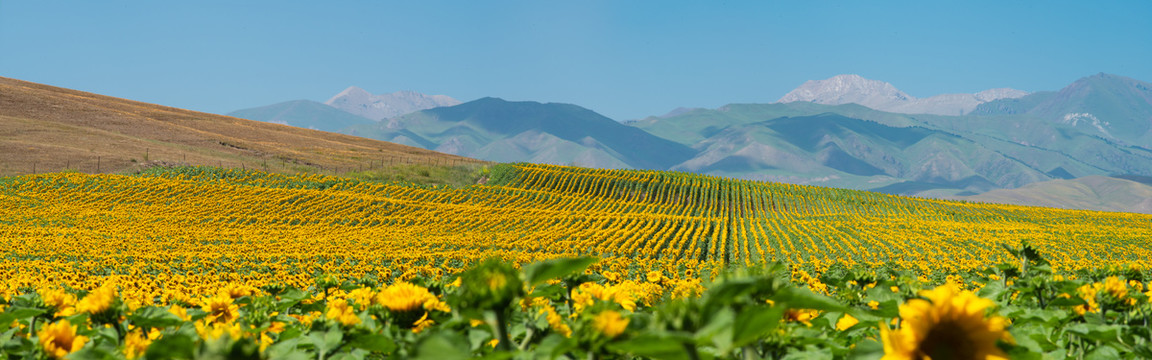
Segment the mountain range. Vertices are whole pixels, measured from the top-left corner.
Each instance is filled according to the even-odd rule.
[[[914,114],[963,115],[975,110],[980,104],[1001,99],[1017,99],[1029,94],[1024,91],[1007,88],[991,89],[972,94],[945,94],[924,98],[916,98],[901,91],[887,82],[866,79],[858,75],[848,74],[835,76],[829,79],[808,81],[780,98],[777,103],[806,102],[830,105],[838,105],[854,103],[878,110],[897,113]]]
[[[1030,93],[1011,89],[993,89],[971,94],[947,94],[917,99],[884,82],[849,74],[805,83],[773,103],[727,105],[714,109],[679,108],[665,115],[620,123],[576,105],[485,98],[450,106],[434,107],[373,122],[359,121],[344,127],[346,117],[331,115],[329,123],[340,124],[339,132],[492,161],[519,161],[613,168],[669,169],[743,178],[879,191],[899,194],[939,197],[964,197],[1039,183],[1095,176],[1127,175],[1152,176],[1152,84],[1116,75],[1098,74],[1077,80],[1060,90]],[[344,91],[343,98],[352,99],[357,91]]]

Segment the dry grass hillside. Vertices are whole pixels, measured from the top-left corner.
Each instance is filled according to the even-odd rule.
[[[8,175],[69,170],[93,173],[130,171],[146,164],[178,164],[257,168],[277,172],[318,171],[323,172],[359,170],[404,163],[439,165],[478,163],[482,161],[382,141],[179,109],[0,77],[0,175]]]

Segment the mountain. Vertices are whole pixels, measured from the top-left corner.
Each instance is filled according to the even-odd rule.
[[[1152,214],[1152,185],[1120,177],[1096,176],[1090,176],[1069,180],[1055,180],[1033,183],[1014,189],[999,189],[972,196],[953,197],[956,199],[981,202],[1002,203],[1074,209],[1128,212]]]
[[[859,104],[826,105],[809,102],[790,102],[770,104],[730,104],[717,109],[693,109],[668,117],[651,117],[627,124],[664,138],[695,148],[700,154],[672,169],[743,178],[872,190],[909,195],[938,196],[969,195],[999,188],[1014,188],[1035,182],[1097,175],[1126,174],[1152,175],[1152,150],[1115,141],[1084,132],[1070,124],[1048,121],[1029,115],[976,115],[954,116],[891,113],[868,108]]]
[[[634,127],[627,126],[582,107],[569,104],[507,101],[497,98],[484,98],[459,105],[425,110],[394,118],[372,125],[360,125],[345,129],[345,133],[426,148],[448,153],[494,161],[509,162],[520,161],[557,164],[575,164],[587,167],[665,169],[691,158],[696,153],[691,148],[653,135]]]
[[[439,107],[458,105],[460,101],[444,95],[427,95],[411,91],[400,91],[388,94],[375,95],[353,85],[326,101],[325,104],[352,114],[377,121],[410,113],[417,111]]]
[[[355,125],[376,123],[372,120],[352,114],[318,102],[307,100],[295,100],[261,107],[239,110],[226,114],[230,116],[311,129],[333,132]]]
[[[1040,118],[1047,121],[1071,126],[1085,133],[1147,148],[1152,148],[1152,84],[1121,76],[1102,73],[1082,78],[1056,92],[1042,92],[1015,99],[1002,99],[979,105],[973,113],[979,115],[1026,115]]]
[[[368,167],[386,160],[426,163],[476,162],[477,160],[364,138],[179,109],[0,77],[0,175],[69,170],[88,172],[109,172],[130,170],[141,164],[158,162],[233,167],[254,167],[280,172],[316,171],[322,169]]]
[[[1019,98],[1028,94],[1023,91],[1004,88],[988,90],[973,94],[946,94],[925,98],[916,98],[901,91],[887,82],[867,79],[857,75],[838,75],[824,80],[810,80],[780,98],[777,103],[808,102],[820,104],[837,105],[854,103],[878,110],[898,113],[915,114],[962,115],[976,109],[978,105],[991,101],[1008,98]]]
[[[761,121],[729,126],[697,144],[700,155],[673,168],[678,170],[765,180],[867,189],[892,193],[915,193],[939,189],[977,193],[998,188],[1013,187],[1052,178],[1041,170],[997,151],[991,150],[972,140],[944,131],[918,126],[897,127],[831,113],[817,115],[773,118]]]

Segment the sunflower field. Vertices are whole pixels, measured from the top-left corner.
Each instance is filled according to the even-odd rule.
[[[365,181],[318,175],[287,175],[202,167],[155,169],[136,175],[45,174],[0,178],[0,351],[10,358],[82,358],[107,359],[476,357],[515,358],[975,358],[1150,358],[1148,259],[1152,258],[1152,216],[943,201],[837,189],[735,180],[675,172],[590,169],[530,164],[495,165],[484,184],[456,187]]]

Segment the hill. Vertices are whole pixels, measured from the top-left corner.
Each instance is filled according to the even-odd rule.
[[[1152,185],[1117,177],[1097,176],[1089,176],[1081,178],[1066,180],[1055,180],[1033,183],[1014,189],[999,189],[976,195],[960,197],[956,199],[994,203],[1017,204],[1058,208],[1141,213],[1152,214]]]
[[[156,105],[6,78],[0,78],[0,174],[14,174],[71,169],[86,172],[108,172],[132,169],[143,163],[158,162],[213,165],[231,167],[256,167],[285,172],[363,168],[396,161],[433,164],[477,162],[472,159],[374,140]]]
[[[335,132],[351,126],[365,124],[374,124],[375,121],[340,110],[324,104],[308,100],[295,100],[261,107],[238,110],[225,115],[253,120],[287,125],[331,132]]]
[[[1026,114],[1052,122],[1071,126],[1085,133],[1146,148],[1152,148],[1152,84],[1121,76],[1101,73],[1079,79],[1059,91],[1038,93],[1016,99],[1004,99],[983,104],[976,109],[975,114]]]
[[[558,164],[577,164],[590,167],[666,169],[692,157],[696,153],[691,148],[650,134],[634,127],[626,126],[585,108],[569,104],[507,101],[496,98],[484,98],[459,105],[425,110],[384,121],[377,125],[361,125],[345,129],[347,133],[481,159],[500,162],[517,161]]]

